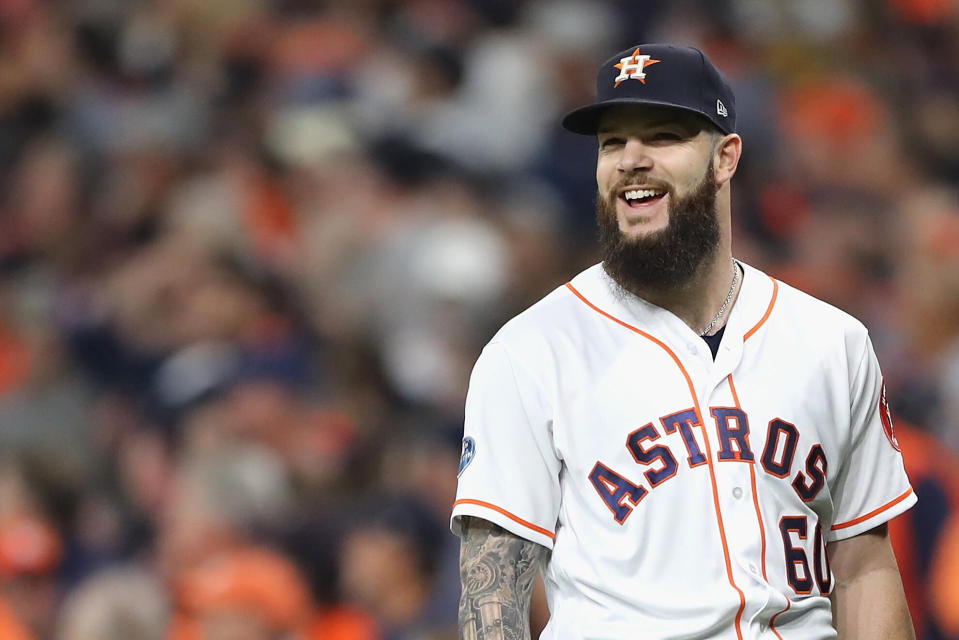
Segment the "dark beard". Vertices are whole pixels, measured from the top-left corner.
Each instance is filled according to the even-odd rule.
[[[597,198],[597,218],[600,240],[604,257],[603,266],[608,275],[625,290],[637,294],[650,289],[665,290],[683,286],[691,280],[704,262],[715,254],[719,245],[720,234],[716,204],[716,190],[713,165],[711,161],[704,178],[692,193],[683,198],[676,198],[674,191],[669,189],[668,226],[642,238],[628,239],[620,230],[615,208],[615,201],[600,193]]]

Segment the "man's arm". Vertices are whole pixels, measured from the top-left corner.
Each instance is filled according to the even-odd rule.
[[[889,538],[887,525],[883,524],[868,532],[829,544],[827,551],[835,581],[835,585],[830,596],[833,612],[833,623],[838,632],[839,640],[854,640],[862,638],[873,640],[914,640],[915,635],[905,598],[899,571]]]
[[[530,638],[530,605],[533,582],[537,572],[549,557],[549,550],[544,546],[517,536],[494,524],[480,518],[464,517],[462,524],[463,539],[461,544],[460,563],[462,590],[459,611],[460,639],[465,640],[526,640]]]

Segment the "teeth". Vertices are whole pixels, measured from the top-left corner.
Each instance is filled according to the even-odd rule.
[[[624,193],[624,197],[628,200],[641,199],[661,195],[664,191],[656,189],[636,189]]]

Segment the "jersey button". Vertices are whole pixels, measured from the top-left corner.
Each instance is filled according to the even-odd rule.
[[[698,354],[698,350],[696,345],[691,342],[687,344],[687,349],[690,354],[694,356]]]
[[[748,567],[750,572],[755,575],[758,575],[758,568],[756,564],[754,563],[749,563]]]
[[[738,499],[742,498],[743,494],[743,490],[739,487],[734,487],[732,491],[734,498]]]

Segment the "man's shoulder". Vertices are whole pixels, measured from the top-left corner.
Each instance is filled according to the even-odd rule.
[[[602,270],[600,265],[594,265],[579,273],[568,282],[558,286],[545,296],[506,322],[495,335],[491,341],[511,346],[528,345],[532,343],[548,343],[581,327],[587,308],[577,296],[569,283],[592,288],[602,286]]]
[[[828,302],[783,281],[772,279],[775,284],[775,299],[771,306],[769,317],[770,325],[780,327],[779,335],[787,334],[792,338],[791,342],[809,347],[820,345],[827,349],[835,348],[841,343],[845,343],[847,349],[859,351],[868,337],[868,330],[863,322],[850,313]],[[752,269],[755,273],[768,277],[759,270]]]
[[[829,327],[839,328],[845,331],[866,332],[866,326],[857,318],[850,313],[809,293],[784,282],[779,281],[781,303],[797,322],[811,323],[824,328]]]

